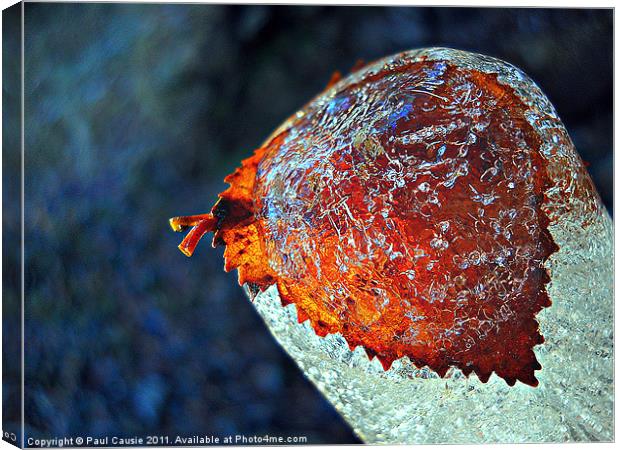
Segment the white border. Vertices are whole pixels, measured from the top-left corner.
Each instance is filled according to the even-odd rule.
[[[352,5],[362,6],[366,5],[387,6],[439,6],[504,7],[595,8],[615,8],[615,2],[611,1],[592,0],[587,2],[581,1],[521,1],[507,0],[501,1],[468,0],[448,1],[444,0],[426,1],[413,0],[405,1],[350,1],[342,0],[329,2],[313,0],[299,1],[294,0],[284,1],[268,1],[262,0],[230,1],[226,2],[209,0],[203,1],[190,0],[180,1],[151,1],[139,0],[125,3],[189,3],[212,4],[224,3],[237,4],[283,4],[292,5],[296,4],[313,5]],[[599,449],[608,450],[615,448],[615,444],[588,444],[577,443],[573,444],[490,444],[484,445],[484,449],[493,450],[505,449],[510,450],[519,448],[524,445],[533,450],[542,449],[556,450],[581,448],[583,446],[595,446]],[[22,230],[24,223],[24,212],[25,200],[23,195],[25,170],[24,163],[24,81],[23,77],[24,67],[23,53],[24,49],[23,4],[22,7],[22,78],[21,82],[22,96],[22,106],[21,142],[22,148],[21,171],[22,178],[21,215]],[[434,450],[460,448],[477,448],[482,446],[474,444],[465,446],[447,445],[425,445],[425,449]],[[24,303],[24,268],[22,263],[21,271],[22,309],[22,342],[23,344]],[[614,211],[618,215],[618,186],[614,175]],[[10,0],[0,0],[0,4],[3,10],[17,2]],[[620,103],[616,90],[614,88],[614,112],[618,110]],[[616,141],[616,131],[619,121],[618,116],[614,114],[614,145]],[[614,174],[619,173],[620,167],[620,161],[614,157]],[[15,447],[1,440],[0,449],[10,449]],[[22,370],[22,424],[24,419],[23,403],[24,383]],[[23,262],[25,244],[22,232],[21,243],[21,254]],[[614,57],[614,75],[618,74],[619,64]],[[614,26],[614,48],[616,48],[618,33]],[[347,449],[359,448],[352,445],[342,445],[338,448]],[[327,447],[307,445],[302,448],[314,449]],[[620,260],[616,252],[614,259],[616,268]],[[618,316],[615,314],[615,329],[618,330]],[[615,242],[618,242],[618,230],[615,226]],[[617,418],[617,391],[614,407]],[[22,368],[24,361],[24,349],[22,345]],[[2,196],[2,187],[0,183],[0,204]],[[383,446],[380,448],[398,448],[395,446]],[[615,368],[617,373],[618,361],[615,359]],[[2,65],[0,56],[0,75],[2,72]],[[2,269],[2,262],[0,258],[0,274]],[[84,3],[94,3],[97,1],[85,1]],[[2,136],[2,131],[0,126],[0,143]],[[2,168],[0,163],[0,178],[2,175]],[[0,115],[3,108],[0,101]],[[2,361],[0,357],[0,372],[2,367]],[[0,36],[3,29],[0,23]],[[22,443],[24,431],[22,425]],[[187,447],[169,447],[176,449]],[[616,288],[616,305],[618,305]],[[260,447],[264,448],[280,448],[278,447]],[[38,0],[28,0],[33,3]],[[2,413],[0,408],[0,423]],[[2,387],[0,382],[0,396]],[[0,250],[2,244],[0,239]]]

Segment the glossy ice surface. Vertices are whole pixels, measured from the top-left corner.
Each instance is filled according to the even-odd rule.
[[[448,49],[426,49],[394,55],[365,67],[332,86],[283,124],[227,181],[231,184],[209,215],[175,219],[173,228],[193,227],[181,248],[189,255],[204,232],[215,231],[214,244],[225,244],[226,270],[235,268],[273,334],[364,440],[371,442],[440,442],[608,440],[612,438],[613,380],[612,335],[613,287],[611,222],[559,118],[539,88],[518,69],[496,59]]]
[[[486,384],[473,377],[465,377],[459,368],[451,368],[444,379],[427,367],[420,369],[407,358],[398,359],[386,373],[376,359],[370,362],[361,347],[352,351],[340,333],[319,338],[307,321],[298,325],[295,307],[278,308],[280,296],[274,287],[254,298],[255,305],[274,335],[309,377],[345,417],[366,442],[436,442],[551,442],[613,440],[613,227],[560,120],[546,98],[532,81],[512,66],[492,58],[446,49],[426,49],[388,58],[353,75],[356,81],[404,61],[433,61],[432,67],[443,67],[445,62],[497,76],[498,83],[509,87],[524,104],[524,116],[534,132],[542,160],[535,163],[544,167],[549,178],[541,208],[551,222],[548,228],[558,249],[544,263],[552,279],[546,287],[551,303],[535,316],[545,342],[532,349],[543,370],[535,372],[540,384],[535,388],[519,382],[511,388],[500,377],[493,375]],[[330,105],[337,101],[341,83],[315,102]],[[501,196],[510,181],[500,178],[489,191]],[[444,176],[433,185],[447,191],[444,178],[450,171],[439,171]],[[435,153],[429,155],[429,170],[436,170],[438,161]],[[494,202],[510,200],[504,196],[487,205],[480,201],[476,206],[493,207]],[[463,227],[459,231],[473,238],[473,232]],[[470,172],[476,162],[466,158]],[[510,348],[514,341],[506,340],[500,343]],[[406,185],[417,186],[416,180],[409,179]],[[501,169],[520,171],[504,164]],[[478,242],[486,242],[483,231]],[[516,228],[502,226],[502,232]],[[286,123],[275,135],[290,126]],[[470,212],[475,215],[479,208],[473,207]],[[342,195],[348,190],[335,188]],[[298,167],[309,163],[301,160]],[[506,157],[515,154],[514,148]]]
[[[277,277],[281,296],[296,304],[304,318],[308,316],[318,335],[340,332],[353,348],[359,344],[389,368],[393,360],[404,356],[443,375],[453,365],[468,374],[474,370],[483,381],[494,371],[512,385],[517,379],[535,386],[534,370],[540,369],[531,348],[543,341],[533,316],[550,303],[544,287],[549,278],[542,264],[556,248],[547,230],[548,220],[541,207],[549,182],[540,150],[540,138],[526,119],[527,108],[511,88],[499,83],[495,75],[457,66],[450,61],[406,61],[365,75],[359,83],[354,77],[306,106],[284,131],[269,142],[259,164],[255,188],[256,216],[265,231],[266,258]]]

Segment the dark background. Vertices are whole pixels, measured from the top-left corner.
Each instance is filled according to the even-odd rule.
[[[524,69],[551,98],[585,161],[610,212],[612,205],[612,52],[613,14],[611,10],[488,9],[423,8],[72,4],[26,4],[26,331],[26,436],[243,434],[306,435],[311,443],[358,442],[348,427],[278,347],[236,282],[236,273],[223,273],[222,251],[202,242],[193,258],[187,259],[176,248],[182,236],[171,232],[166,221],[170,216],[207,212],[219,192],[227,186],[221,181],[282,121],[325,87],[334,69],[346,72],[360,59],[370,61],[398,51],[432,45],[449,46],[499,57]],[[17,394],[18,373],[5,364],[5,399]],[[19,168],[18,154],[5,160],[5,178]],[[5,224],[5,239],[19,240],[19,229]],[[18,325],[4,316],[7,334]]]

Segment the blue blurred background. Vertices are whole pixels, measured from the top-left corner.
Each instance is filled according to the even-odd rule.
[[[521,67],[542,87],[558,110],[585,161],[610,212],[612,205],[612,49],[613,17],[612,10],[484,9],[346,7],[86,4],[25,4],[26,144],[26,436],[248,434],[306,435],[310,443],[358,443],[350,429],[276,344],[236,282],[236,273],[223,273],[222,251],[202,242],[192,260],[175,249],[182,237],[169,231],[167,219],[174,215],[206,212],[225,185],[222,180],[281,122],[322,89],[335,69],[346,73],[360,58],[369,61],[401,50],[432,45],[449,46],[493,55]],[[7,399],[18,394],[19,377],[7,366],[3,385]],[[9,239],[19,239],[19,229],[4,226]],[[19,169],[17,154],[4,170]],[[5,316],[4,328],[16,328]]]

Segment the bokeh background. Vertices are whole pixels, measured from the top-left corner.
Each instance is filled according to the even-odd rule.
[[[221,249],[213,250],[203,242],[191,260],[175,249],[182,236],[171,232],[166,221],[172,215],[206,212],[225,185],[222,181],[278,124],[324,88],[334,70],[346,73],[360,58],[369,61],[409,48],[436,45],[455,47],[496,56],[523,68],[551,98],[583,157],[610,212],[612,207],[612,59],[613,12],[608,10],[374,7],[52,4],[27,3],[25,8],[26,168],[26,436],[38,437],[60,436],[238,434],[307,435],[309,443],[358,443],[346,424],[276,344],[236,282],[236,273],[224,274]],[[19,393],[18,371],[5,363],[5,403]],[[18,173],[19,155],[5,157],[5,178]],[[18,242],[19,230],[6,219],[5,240]],[[5,421],[17,423],[20,418],[5,407]],[[6,334],[19,325],[4,315]],[[17,298],[7,291],[5,301]]]

